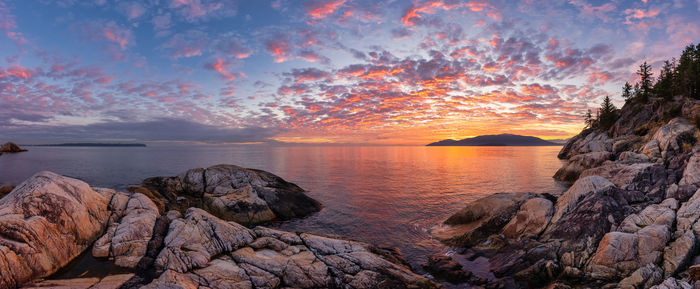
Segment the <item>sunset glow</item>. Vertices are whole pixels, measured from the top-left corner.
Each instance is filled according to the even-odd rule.
[[[700,41],[700,2],[695,0],[605,2],[586,0],[554,1],[419,1],[309,0],[241,1],[237,0],[99,1],[0,1],[0,134],[19,142],[52,142],[70,140],[198,141],[212,143],[397,144],[424,144],[446,138],[458,139],[485,134],[511,133],[560,140],[577,134],[583,126],[583,113],[609,94],[621,106],[620,90],[625,81],[634,82],[639,62],[649,61],[656,75],[662,61],[678,54],[686,44]]]

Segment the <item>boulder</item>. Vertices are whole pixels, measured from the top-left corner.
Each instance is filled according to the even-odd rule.
[[[667,182],[668,174],[663,165],[651,163],[639,163],[625,164],[618,162],[609,162],[601,166],[585,170],[581,173],[580,177],[593,176],[600,176],[609,180],[618,187],[622,189],[644,192],[647,194],[658,194],[661,198],[665,193],[665,186]]]
[[[666,204],[652,205],[647,207],[639,213],[630,215],[624,219],[616,232],[607,233],[600,242],[593,258],[587,269],[592,278],[601,279],[619,279],[627,276],[638,269],[646,265],[659,263],[664,255],[664,247],[671,238],[671,228],[675,219],[675,213],[672,208],[675,200],[670,199]]]
[[[680,152],[682,149],[682,143],[692,138],[696,129],[694,125],[690,123],[686,118],[678,117],[673,119],[663,126],[658,129],[653,136],[652,139],[658,141],[662,156],[666,157],[667,152]]]
[[[655,139],[653,139],[649,141],[642,147],[641,153],[647,155],[651,160],[655,160],[660,158],[661,156],[661,150],[659,141]]]
[[[653,105],[640,102],[626,102],[620,111],[619,117],[613,126],[610,130],[612,135],[616,137],[621,136],[634,134],[643,135],[647,132],[643,130],[639,130],[640,127],[644,127],[653,117],[655,113],[655,109]]]
[[[651,289],[692,289],[693,287],[689,284],[687,282],[670,277],[662,282],[661,284],[651,287]]]
[[[615,185],[603,177],[597,176],[589,176],[578,179],[557,201],[555,207],[555,212],[550,222],[555,223],[571,210],[577,206],[580,201],[584,199],[588,195],[615,186]]]
[[[524,237],[537,237],[545,229],[552,217],[554,210],[553,204],[550,200],[543,198],[533,198],[526,201],[520,208],[518,212],[504,228],[502,233],[506,238],[517,239]]]
[[[443,254],[434,254],[429,257],[427,262],[422,265],[424,269],[440,280],[446,280],[451,283],[458,284],[466,282],[472,274],[471,272],[464,269],[463,266],[450,257]]]
[[[669,277],[675,275],[686,266],[692,257],[695,249],[696,235],[691,231],[686,231],[685,233],[675,240],[664,249],[663,262],[664,276]]]
[[[700,217],[700,188],[693,195],[690,199],[681,206],[677,213],[676,222],[677,231],[681,234],[686,231],[692,230],[693,226]]]
[[[0,154],[5,153],[15,153],[27,151],[27,150],[22,148],[16,144],[11,142],[8,142],[0,146]]]
[[[94,190],[87,183],[48,172],[40,172],[26,180],[0,201],[0,273],[0,288],[14,288],[36,278],[47,277],[66,265],[85,250],[103,233],[109,217],[108,206],[108,199]]]
[[[618,289],[647,289],[659,283],[663,280],[663,271],[657,266],[653,264],[648,264],[638,269],[630,275],[622,280],[618,284]]]
[[[613,153],[602,151],[598,151],[596,152],[592,152],[576,155],[570,158],[567,164],[563,166],[555,173],[554,178],[561,181],[574,182],[584,170],[599,166],[613,157]]]
[[[639,142],[641,138],[639,136],[629,135],[624,135],[614,139],[614,140],[612,148],[612,152],[617,155],[619,155],[627,151],[628,151],[632,150],[635,145]]]
[[[625,151],[619,154],[618,161],[624,163],[645,163],[650,161],[650,157],[645,154],[632,152],[633,151]]]
[[[195,208],[189,208],[185,214],[184,219],[176,219],[171,222],[164,243],[164,247],[158,255],[154,265],[157,273],[169,270],[184,273],[191,269],[204,267],[213,257],[222,253],[232,251],[253,241],[253,234],[246,228],[238,224],[219,219],[205,211]]]
[[[666,191],[666,198],[673,198],[679,201],[684,202],[688,200],[698,189],[697,187],[691,185],[687,185],[679,186],[676,184],[671,184]]]
[[[115,210],[115,214],[121,215],[119,221],[111,223],[107,230],[107,233],[95,242],[92,252],[94,257],[114,257],[115,265],[128,268],[135,268],[140,260],[146,253],[148,243],[151,239],[155,223],[159,215],[158,209],[155,205],[149,198],[142,194],[137,193],[127,197],[129,198],[125,208],[121,209],[120,199],[123,199],[124,194],[115,194],[112,198]]]
[[[468,204],[462,209],[448,218],[443,224],[433,229],[431,233],[437,239],[450,244],[465,246],[472,246],[478,244],[490,235],[500,232],[518,211],[521,205],[526,201],[536,196],[534,193],[496,193],[477,200]]]
[[[545,242],[558,254],[564,275],[573,278],[582,278],[585,265],[597,250],[598,244],[605,234],[622,222],[625,217],[634,212],[634,208],[630,206],[628,199],[634,199],[638,198],[627,191],[621,190],[603,178],[595,176],[579,179],[557,202],[555,206],[555,213],[550,224],[542,235],[540,241]]]
[[[683,173],[683,176],[678,185],[691,185],[696,187],[700,187],[700,146],[695,146],[693,154],[688,161],[685,169]]]
[[[609,137],[607,133],[589,129],[583,131],[578,135],[570,139],[564,146],[558,155],[559,159],[568,159],[576,155],[592,152],[612,152],[613,140]]]
[[[261,170],[247,169],[231,165],[218,165],[203,169],[193,169],[185,172],[176,177],[157,177],[144,180],[142,186],[153,192],[153,197],[169,205],[165,210],[178,209],[183,212],[191,206],[203,208],[219,218],[244,224],[255,224],[277,220],[286,220],[305,216],[321,210],[320,203],[306,195],[303,189],[272,174]],[[139,188],[131,188],[135,191]]]

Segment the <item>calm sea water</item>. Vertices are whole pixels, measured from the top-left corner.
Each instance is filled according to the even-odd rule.
[[[123,148],[77,147],[28,147],[30,152],[0,155],[0,183],[17,184],[38,171],[47,170],[84,180],[94,186],[122,189],[129,184],[136,184],[146,177],[175,175],[187,169],[225,163],[269,171],[308,190],[308,194],[322,203],[325,207],[321,212],[306,218],[271,225],[286,230],[340,235],[381,245],[398,247],[415,269],[420,271],[420,265],[430,254],[450,250],[431,238],[427,231],[472,200],[497,192],[557,192],[566,189],[551,178],[562,163],[555,157],[561,147],[332,147],[202,146],[159,146]]]

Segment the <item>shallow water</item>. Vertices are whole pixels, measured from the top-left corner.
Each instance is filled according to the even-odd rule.
[[[308,190],[308,194],[323,203],[323,211],[306,218],[271,225],[286,230],[340,235],[385,246],[397,246],[415,269],[421,272],[420,265],[430,254],[450,250],[431,238],[427,231],[472,200],[497,192],[556,192],[564,190],[564,186],[550,178],[562,164],[556,157],[560,147],[389,147],[385,146],[351,147],[324,146],[319,147],[219,146],[194,146],[100,147],[28,147],[30,152],[0,155],[0,183],[17,184],[38,171],[47,170],[84,180],[92,185],[121,189],[130,184],[136,184],[146,177],[175,175],[187,169],[225,163],[269,171]],[[82,273],[85,269],[73,270]]]

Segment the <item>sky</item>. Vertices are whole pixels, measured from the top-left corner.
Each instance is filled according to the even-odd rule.
[[[265,143],[418,145],[448,138],[457,139],[486,134],[508,133],[537,136],[546,139],[565,139],[578,133],[583,126],[583,113],[609,95],[621,106],[621,88],[625,81],[636,82],[635,71],[643,60],[651,63],[656,75],[662,61],[678,55],[686,45],[700,41],[700,0],[671,0],[597,1],[587,0],[517,1],[387,0],[152,0],[130,1],[100,0],[0,0],[0,140],[22,143],[41,143],[91,141],[116,142],[183,142],[255,144]]]

